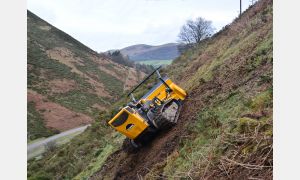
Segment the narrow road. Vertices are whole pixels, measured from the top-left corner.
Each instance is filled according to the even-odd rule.
[[[33,156],[30,155],[31,152],[38,148],[43,147],[46,143],[57,140],[57,139],[73,134],[73,133],[82,132],[90,125],[87,125],[83,126],[68,130],[50,137],[41,140],[27,145],[27,150],[28,158],[26,159],[31,159]]]

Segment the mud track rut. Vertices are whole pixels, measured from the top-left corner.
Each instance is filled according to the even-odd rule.
[[[196,116],[195,112],[199,112],[204,108],[213,104],[219,103],[223,99],[216,100],[218,99],[211,98],[217,94],[228,95],[233,89],[244,87],[252,87],[252,91],[259,80],[260,75],[267,71],[271,71],[273,65],[269,64],[266,64],[258,68],[255,72],[249,74],[243,72],[243,66],[240,66],[241,70],[242,71],[228,72],[229,76],[228,78],[222,77],[223,78],[218,77],[199,86],[188,93],[188,97],[184,102],[178,120],[177,125],[167,131],[162,131],[148,144],[137,151],[132,153],[126,153],[122,148],[109,156],[104,165],[97,173],[93,175],[90,179],[139,179],[139,177],[143,177],[155,166],[159,165],[163,167],[167,157],[169,155],[178,149],[181,141],[189,137],[189,133],[187,124],[191,124],[196,121]],[[260,91],[267,89],[269,85],[265,85],[260,87],[255,87]]]
[[[196,112],[200,112],[204,108],[221,102],[232,92],[241,89],[247,92],[248,97],[255,92],[262,92],[269,88],[271,84],[266,83],[262,85],[258,85],[262,76],[267,72],[272,72],[272,62],[267,62],[261,65],[254,70],[250,72],[247,69],[248,64],[256,47],[263,39],[258,37],[266,37],[271,30],[267,28],[272,28],[267,22],[261,25],[263,30],[256,29],[258,35],[254,43],[248,44],[247,48],[241,49],[237,55],[232,57],[223,64],[216,73],[213,79],[204,83],[189,91],[187,99],[183,102],[183,106],[176,126],[167,131],[161,132],[148,144],[137,151],[132,153],[127,153],[121,149],[110,155],[100,170],[89,179],[131,179],[129,180],[139,179],[147,174],[150,170],[156,166],[164,167],[167,156],[176,151],[179,147],[181,141],[189,137],[189,133],[187,124],[192,124],[196,119]],[[186,75],[177,80],[180,82],[184,82],[195,73],[195,69],[192,67],[186,70],[185,74]],[[256,11],[267,6],[272,1],[268,0],[266,1],[262,1],[257,8],[252,8],[248,14],[255,15]],[[196,65],[199,65],[207,63],[205,58],[197,60]],[[229,29],[229,33],[234,33],[234,31]],[[217,94],[219,98],[214,98]]]
[[[177,125],[170,129],[169,130],[161,131],[152,141],[135,152],[127,153],[121,149],[112,154],[107,160],[105,164],[100,171],[93,175],[91,179],[133,179],[138,179],[139,176],[144,176],[157,164],[165,161],[168,155],[170,155],[179,145],[181,139],[185,138],[188,132],[185,125],[194,121],[193,112],[197,111],[203,107],[203,99],[198,97],[197,101],[191,99],[197,97],[197,94],[193,93],[183,102],[183,105],[178,120]],[[210,84],[208,83],[207,85],[202,87],[200,91],[204,91],[204,89],[214,89],[212,92],[218,89],[214,83]]]

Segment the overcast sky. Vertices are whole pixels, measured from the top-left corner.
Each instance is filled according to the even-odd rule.
[[[131,45],[138,44],[160,45],[166,43],[175,42],[178,40],[177,36],[182,25],[189,19],[194,19],[200,16],[213,22],[213,26],[218,30],[233,20],[239,13],[239,0],[146,0],[28,0],[28,9],[46,21],[72,36],[94,50],[100,52],[112,49],[120,49]],[[249,6],[251,0],[243,0],[243,11]]]

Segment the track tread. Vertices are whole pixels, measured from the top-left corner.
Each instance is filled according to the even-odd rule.
[[[162,110],[163,106],[160,107],[156,112],[155,118],[154,120],[157,125],[159,128],[160,129],[167,129],[177,124],[178,114],[180,110],[181,106],[180,103],[178,103],[174,101],[170,102],[172,103],[175,102],[178,106],[176,113],[176,117],[173,119],[167,119],[163,114]]]

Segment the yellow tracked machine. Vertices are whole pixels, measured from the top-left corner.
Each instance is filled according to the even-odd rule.
[[[187,95],[185,91],[173,82],[167,76],[162,78],[159,72],[160,66],[150,74],[140,83],[127,95],[131,97],[131,101],[124,107],[108,122],[113,128],[126,136],[134,147],[138,147],[147,142],[149,138],[156,134],[158,130],[166,129],[176,125],[182,105],[182,101],[184,100]],[[159,81],[141,98],[137,101],[134,97],[133,92],[137,89],[155,73],[156,73]]]

